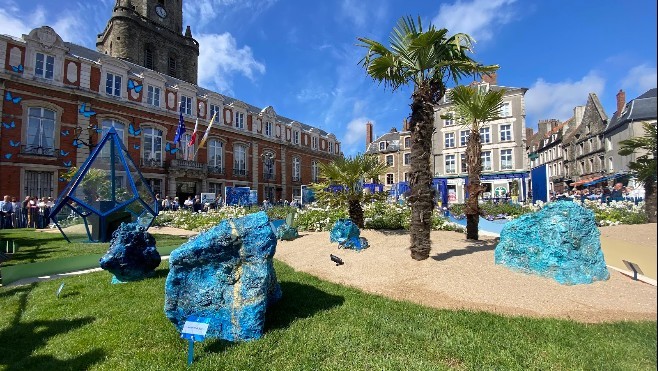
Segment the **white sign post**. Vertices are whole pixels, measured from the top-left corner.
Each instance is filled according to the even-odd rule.
[[[189,340],[188,353],[188,365],[192,364],[194,356],[194,341],[203,341],[207,332],[211,318],[192,316],[190,316],[186,321],[181,332],[181,338]]]

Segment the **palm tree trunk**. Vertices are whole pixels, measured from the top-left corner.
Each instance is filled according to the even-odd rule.
[[[657,223],[657,197],[656,190],[657,184],[655,179],[645,183],[645,210],[649,223]]]
[[[417,87],[412,96],[410,127],[411,131],[411,159],[410,163],[411,169],[410,180],[410,193],[408,200],[411,210],[410,231],[411,257],[416,260],[428,259],[431,248],[431,241],[430,236],[433,207],[433,195],[431,184],[430,156],[432,152],[432,138],[434,127],[434,108],[432,103],[440,89],[437,85],[429,83]]]
[[[360,228],[364,228],[364,213],[361,204],[358,200],[348,200],[348,212],[351,220]]]
[[[478,199],[483,190],[480,179],[482,170],[481,149],[481,144],[479,130],[479,125],[474,124],[471,130],[468,141],[467,146],[468,178],[468,188],[469,195],[466,201],[465,209],[465,213],[467,220],[467,239],[478,240],[479,238],[478,228],[480,215]]]

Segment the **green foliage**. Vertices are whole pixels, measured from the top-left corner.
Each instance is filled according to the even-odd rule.
[[[477,131],[489,122],[500,118],[500,114],[503,104],[504,89],[494,90],[488,90],[484,92],[480,89],[470,86],[464,86],[460,85],[452,89],[448,94],[450,100],[454,105],[455,115],[454,119],[462,125],[467,126],[473,131]]]
[[[347,207],[338,207],[320,206],[316,203],[314,203],[301,210],[296,214],[295,223],[299,230],[304,231],[329,231],[335,222],[339,219],[348,217]]]
[[[625,156],[637,153],[636,161],[629,163],[629,168],[634,172],[641,183],[656,182],[657,176],[657,165],[656,161],[657,153],[657,131],[655,123],[645,123],[643,125],[645,133],[644,136],[624,140],[619,142],[620,146],[619,154]]]

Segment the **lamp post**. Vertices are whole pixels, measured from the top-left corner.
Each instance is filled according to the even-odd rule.
[[[84,129],[80,126],[76,126],[74,129],[75,136],[74,140],[81,144],[85,146],[91,151],[97,145],[93,143],[93,137],[94,127],[90,124],[86,127],[88,135],[88,137],[87,135],[88,141],[86,141],[79,138],[81,134]]]

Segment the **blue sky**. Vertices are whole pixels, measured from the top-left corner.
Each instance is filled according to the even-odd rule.
[[[625,89],[629,100],[656,86],[656,1],[580,0],[468,0],[462,1],[372,0],[186,0],[184,7],[184,24],[191,26],[193,35],[201,44],[199,85],[261,107],[272,105],[279,114],[334,133],[343,144],[343,150],[348,156],[363,151],[365,146],[365,121],[373,122],[377,136],[395,127],[400,128],[402,120],[409,115],[411,88],[403,88],[393,92],[372,81],[358,63],[366,50],[357,46],[357,37],[366,37],[386,43],[391,30],[401,16],[410,15],[448,29],[450,33],[465,32],[476,38],[474,59],[486,64],[499,64],[498,81],[500,85],[526,88],[526,126],[536,128],[538,119],[554,118],[567,119],[575,106],[585,104],[588,93],[593,92],[599,96],[609,117],[615,110],[615,95],[619,89]],[[52,26],[65,40],[95,49],[95,35],[101,32],[110,16],[114,0],[73,1],[0,0],[0,33],[19,36],[40,25]]]

